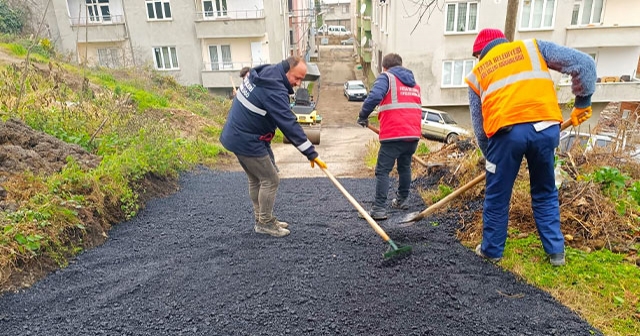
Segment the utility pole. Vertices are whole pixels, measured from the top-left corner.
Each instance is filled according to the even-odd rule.
[[[519,4],[519,0],[508,0],[506,17],[505,24],[504,32],[505,36],[509,41],[513,41],[515,36],[516,22]]]

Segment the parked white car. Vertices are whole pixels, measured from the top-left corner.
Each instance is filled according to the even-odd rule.
[[[423,107],[422,110],[422,135],[428,139],[442,141],[448,144],[456,141],[461,136],[470,137],[470,132],[458,125],[456,121],[446,112]]]

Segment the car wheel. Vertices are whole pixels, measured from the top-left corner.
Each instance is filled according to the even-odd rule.
[[[458,135],[459,134],[451,133],[447,135],[445,142],[448,144],[450,144],[454,142],[458,139]]]

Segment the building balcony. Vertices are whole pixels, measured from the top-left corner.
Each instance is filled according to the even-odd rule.
[[[220,62],[216,63],[208,62],[204,63],[204,68],[201,73],[202,85],[208,88],[228,88],[232,86],[232,80],[237,88],[240,84],[241,80],[239,77],[240,70],[244,67],[253,67],[262,64],[263,62],[254,63],[250,61],[244,62]]]
[[[77,36],[78,42],[83,43],[117,42],[126,40],[128,36],[123,16],[119,15],[114,15],[109,17],[109,20],[92,21],[87,19],[86,17],[78,18],[71,18],[70,20],[72,28],[78,32]]]
[[[592,102],[609,102],[632,101],[637,101],[640,96],[640,80],[633,80],[628,82],[611,82],[603,83],[603,82],[596,84],[596,89],[594,94],[592,97]],[[571,84],[559,85],[559,89],[557,93],[558,99],[560,103],[566,103],[572,100],[574,96],[571,91]]]
[[[565,46],[573,48],[610,47],[627,47],[640,45],[640,25],[636,26],[609,26],[605,27],[601,26],[571,27],[567,27]]]
[[[221,13],[217,11],[209,12],[200,12],[196,13],[195,25],[197,38],[233,38],[256,37],[261,37],[265,35],[266,29],[266,24],[263,10],[248,10],[244,11],[228,11]]]

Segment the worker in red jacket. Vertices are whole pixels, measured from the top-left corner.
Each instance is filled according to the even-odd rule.
[[[421,94],[420,87],[416,82],[412,71],[402,66],[402,59],[399,54],[391,53],[383,57],[382,64],[384,71],[379,75],[362,106],[357,123],[364,127],[368,127],[368,117],[378,105],[380,127],[379,134],[380,148],[375,169],[376,183],[376,191],[374,204],[369,213],[373,219],[380,220],[387,219],[386,205],[389,188],[389,174],[397,161],[397,169],[399,177],[399,185],[396,193],[397,197],[392,200],[392,207],[408,210],[407,199],[409,195],[411,179],[411,164],[412,156],[415,152],[421,135]]]

